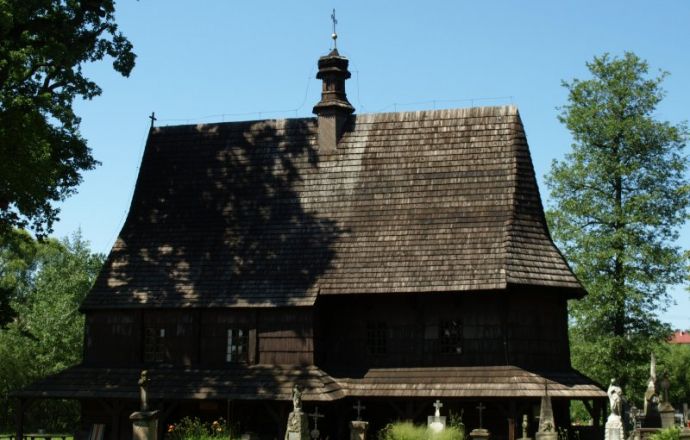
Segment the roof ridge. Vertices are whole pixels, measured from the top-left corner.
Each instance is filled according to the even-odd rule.
[[[519,114],[517,106],[510,104],[509,105],[495,106],[456,107],[441,109],[432,109],[396,112],[388,112],[356,113],[352,115],[359,121],[366,121],[372,118],[384,118],[388,120],[403,120],[407,117],[415,116],[454,117],[452,118],[465,117],[508,116]],[[274,123],[279,126],[283,125],[290,122],[307,121],[311,121],[316,122],[316,116],[304,116],[306,117],[284,118],[252,119],[246,120],[190,123],[171,125],[164,125],[153,127],[151,132],[156,133],[163,131],[178,130],[186,129],[196,131],[202,131],[203,128],[219,126],[234,126],[251,125],[261,123]],[[392,117],[397,115],[397,119]]]

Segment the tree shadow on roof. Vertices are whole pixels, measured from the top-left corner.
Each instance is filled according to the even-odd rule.
[[[342,232],[333,219],[321,217],[305,208],[299,192],[305,180],[317,173],[318,155],[313,145],[314,121],[310,119],[156,128],[150,134],[129,215],[124,227],[92,292],[84,303],[85,307],[131,306],[141,304],[164,307],[195,306],[255,306],[312,305],[318,289],[316,281],[329,267],[334,255],[332,244]]]

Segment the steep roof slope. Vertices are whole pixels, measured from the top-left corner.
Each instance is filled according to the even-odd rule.
[[[515,107],[478,108],[353,116],[335,152],[318,151],[315,119],[294,119],[155,128],[150,133],[129,215],[96,284],[83,303],[83,308],[147,306],[264,306],[312,304],[317,294],[436,292],[506,289],[513,285],[561,288],[568,296],[580,296],[585,292],[549,237],[521,119]]]

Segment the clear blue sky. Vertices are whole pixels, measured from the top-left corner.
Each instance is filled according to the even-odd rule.
[[[117,3],[117,22],[133,43],[139,58],[130,79],[114,74],[108,62],[85,67],[87,72],[104,90],[102,97],[76,105],[82,120],[81,130],[102,166],[86,174],[78,193],[62,204],[61,221],[55,226],[55,236],[66,236],[79,228],[96,250],[107,254],[127,214],[149,124],[148,114],[155,111],[161,125],[219,121],[310,116],[312,106],[318,101],[320,84],[315,77],[317,59],[331,48],[331,8],[337,8],[339,51],[350,59],[353,78],[347,82],[348,96],[359,113],[508,104],[517,104],[524,122],[544,202],[549,197],[543,179],[553,159],[562,159],[572,142],[568,132],[557,120],[558,108],[567,101],[560,80],[587,77],[585,62],[605,52],[618,55],[631,50],[649,62],[654,73],[663,68],[672,74],[664,83],[668,95],[658,110],[658,118],[676,123],[687,119],[690,96],[690,2],[683,0],[576,0],[414,1],[306,0],[294,1],[164,0],[123,1]],[[690,329],[690,302],[688,293],[680,287],[672,290],[678,304],[662,315],[676,327]],[[690,228],[685,228],[678,244],[690,249]]]

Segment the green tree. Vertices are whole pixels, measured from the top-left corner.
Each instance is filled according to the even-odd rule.
[[[30,283],[31,274],[35,264],[37,247],[36,243],[27,232],[20,230],[13,230],[5,235],[0,243],[0,328],[7,324],[15,315],[10,305],[12,301],[20,299],[21,293],[26,291]]]
[[[669,389],[669,398],[672,404],[678,409],[682,409],[682,404],[690,402],[690,362],[690,345],[678,344],[664,344],[660,347],[658,359],[659,372],[667,373],[671,385]]]
[[[114,19],[114,0],[0,0],[0,235],[11,231],[12,227],[25,228],[29,226],[40,236],[50,231],[59,211],[53,204],[72,194],[81,180],[81,173],[98,165],[79,130],[80,119],[72,109],[75,98],[91,99],[101,93],[101,89],[84,75],[82,68],[85,64],[98,61],[107,56],[114,58],[113,69],[127,77],[134,65],[135,56],[130,42],[120,33]]]
[[[38,379],[58,372],[81,361],[83,340],[84,317],[78,312],[78,307],[94,281],[104,260],[103,255],[91,253],[87,244],[77,232],[72,238],[59,241],[51,239],[35,243],[36,251],[28,274],[24,274],[28,281],[17,298],[11,304],[15,314],[13,320],[0,331],[0,391],[0,408],[7,406],[7,420],[0,420],[4,424],[11,423],[11,402],[7,393]],[[48,401],[32,407],[32,416],[27,420],[42,421],[44,428],[62,430],[68,428],[78,414],[77,407],[73,404],[57,403]]]
[[[687,160],[683,152],[688,133],[684,124],[675,125],[655,119],[654,112],[664,95],[661,84],[667,72],[649,78],[647,63],[630,52],[621,58],[604,55],[587,64],[592,78],[562,83],[569,93],[569,102],[562,109],[559,119],[570,131],[574,139],[571,151],[563,161],[554,161],[546,182],[551,191],[552,204],[547,214],[554,237],[590,295],[570,304],[572,357],[574,366],[606,385],[611,378],[618,378],[623,386],[631,387],[629,396],[642,388],[647,375],[650,352],[667,336],[669,329],[659,318],[658,313],[666,308],[671,301],[666,286],[682,282],[687,272],[683,252],[673,244],[678,236],[678,228],[686,220],[690,197],[686,176]]]

